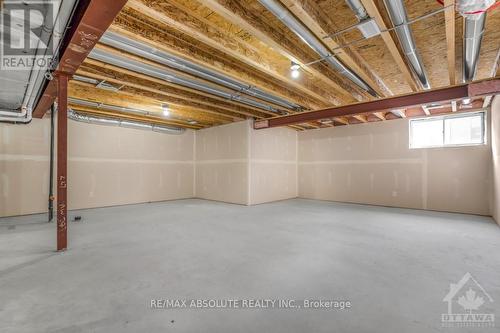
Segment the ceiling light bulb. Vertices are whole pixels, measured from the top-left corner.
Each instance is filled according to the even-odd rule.
[[[291,77],[294,78],[294,79],[299,77],[300,75],[300,71],[299,73],[300,67],[300,65],[292,61],[291,64],[290,71],[291,69]]]
[[[168,104],[163,104],[162,107],[163,114],[166,118],[167,117],[170,115],[170,110]]]

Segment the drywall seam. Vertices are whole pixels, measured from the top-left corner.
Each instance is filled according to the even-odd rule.
[[[280,164],[295,165],[296,163],[295,161],[285,160],[278,160],[260,159],[252,159],[251,161],[252,163],[261,164]]]
[[[298,162],[299,165],[333,165],[354,164],[384,164],[391,163],[410,164],[414,164],[425,163],[420,159],[379,159],[377,160],[352,160],[330,161],[320,161],[302,162]]]
[[[0,161],[21,161],[25,160],[36,161],[42,162],[49,161],[49,157],[45,155],[36,155],[6,154],[0,154]]]
[[[425,149],[423,153],[422,174],[423,181],[422,182],[422,208],[427,210],[428,206],[428,151]]]
[[[197,159],[196,164],[221,164],[240,163],[247,163],[248,161],[248,159],[244,158],[246,159],[227,159],[209,160],[198,160]]]
[[[151,164],[193,164],[196,162],[193,160],[154,160],[132,159],[120,159],[98,158],[74,157],[68,157],[68,161],[77,162],[87,162],[110,163],[128,163]],[[44,162],[49,160],[49,157],[42,155],[30,155],[0,154],[0,161],[21,161],[25,160],[36,161]]]

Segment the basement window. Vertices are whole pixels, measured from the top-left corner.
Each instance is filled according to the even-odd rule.
[[[443,116],[418,119],[412,119],[409,123],[409,148],[425,148],[448,147],[478,145],[485,144],[485,111],[471,113],[447,115]]]

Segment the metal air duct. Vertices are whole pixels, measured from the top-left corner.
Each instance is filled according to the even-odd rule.
[[[183,128],[171,127],[163,125],[151,124],[144,123],[127,120],[123,120],[100,117],[87,115],[84,115],[73,110],[69,108],[68,113],[68,118],[72,120],[93,124],[122,127],[135,129],[148,130],[161,133],[170,134],[182,134],[186,130]]]
[[[474,15],[468,15],[464,17],[464,26],[463,49],[463,82],[468,82],[473,80],[476,74],[482,40],[483,35],[485,28],[486,12]]]
[[[298,110],[303,109],[300,105],[290,102],[285,99],[268,93],[255,87],[239,81],[213,70],[211,70],[192,62],[153,47],[145,43],[135,40],[114,32],[108,31],[101,37],[100,42],[113,47],[145,58],[162,64],[221,85],[237,91],[281,106],[289,109]]]
[[[121,55],[115,54],[99,48],[95,48],[89,53],[89,58],[97,60],[133,71],[163,80],[169,82],[221,97],[228,100],[235,101],[261,109],[273,112],[279,114],[283,113],[281,111],[269,105],[240,95],[239,92],[233,93],[223,90],[215,86],[207,84],[203,82],[186,77],[180,76],[176,73],[166,68],[162,68],[141,62]]]
[[[430,89],[431,87],[422,61],[416,47],[412,32],[408,24],[408,19],[403,0],[383,0],[387,9],[392,23],[395,29],[398,39],[406,58],[408,61],[413,71],[424,89]]]
[[[369,18],[368,14],[367,14],[366,10],[362,4],[359,0],[346,0],[347,5],[348,5],[355,14],[359,21],[362,21]]]
[[[283,6],[278,0],[259,0],[259,2],[271,12],[284,24],[299,37],[312,49],[317,53],[340,74],[346,77],[363,90],[367,92],[371,95],[377,97],[377,93],[360,77],[349,69],[333,55],[330,52],[307,28],[290,13],[288,9]]]
[[[76,105],[91,107],[104,110],[121,112],[126,113],[138,114],[143,115],[150,116],[154,116],[158,117],[158,113],[151,112],[144,110],[132,108],[124,107],[113,105],[101,103],[75,98],[69,97],[67,102]]]

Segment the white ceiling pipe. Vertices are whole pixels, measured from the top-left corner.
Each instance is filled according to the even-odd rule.
[[[239,81],[214,70],[209,69],[187,60],[151,46],[147,44],[127,37],[118,33],[107,31],[100,40],[101,43],[129,52],[179,70],[235,90],[290,109],[302,109],[300,105],[290,102],[285,99],[266,92],[255,87]]]
[[[89,55],[90,58],[97,60],[133,71],[164,80],[164,81],[173,83],[201,91],[224,98],[228,100],[236,101],[245,104],[261,109],[273,112],[279,114],[283,113],[280,110],[270,105],[240,95],[240,92],[229,92],[213,85],[186,77],[178,75],[178,74],[166,68],[161,68],[119,55],[111,53],[105,50],[96,48]]]
[[[309,31],[307,27],[306,27],[292,15],[289,10],[282,5],[278,0],[259,0],[259,2],[278,18],[285,25],[298,36],[312,49],[317,53],[340,74],[347,78],[360,88],[373,96],[378,96],[376,92],[360,77],[349,69],[341,62],[324,46],[320,40]]]
[[[115,126],[127,128],[139,129],[144,130],[148,130],[161,133],[170,134],[181,134],[185,132],[185,128],[172,127],[164,125],[151,124],[138,122],[127,120],[114,119],[81,114],[69,108],[68,113],[68,118],[76,121],[100,125]]]
[[[40,92],[43,82],[44,82],[46,70],[38,68],[32,68],[30,74],[28,86],[26,90],[20,112],[16,110],[0,110],[0,122],[27,123],[31,123],[32,117],[33,105]],[[59,37],[59,47],[65,29],[74,10],[77,0],[65,0],[60,3],[54,23],[53,29],[44,28],[38,43],[44,42],[48,45],[53,42],[55,36]],[[45,50],[42,56],[45,58],[49,48],[44,48]],[[57,55],[55,53],[52,58],[55,59]],[[36,57],[40,49],[38,47]],[[45,17],[45,19],[53,19],[49,18]],[[57,46],[56,50],[60,50]]]
[[[412,32],[408,24],[408,19],[403,0],[384,0],[385,5],[389,14],[391,21],[395,28],[395,31],[403,51],[413,71],[416,75],[421,85],[424,89],[430,89],[431,87],[422,61],[417,49]]]

